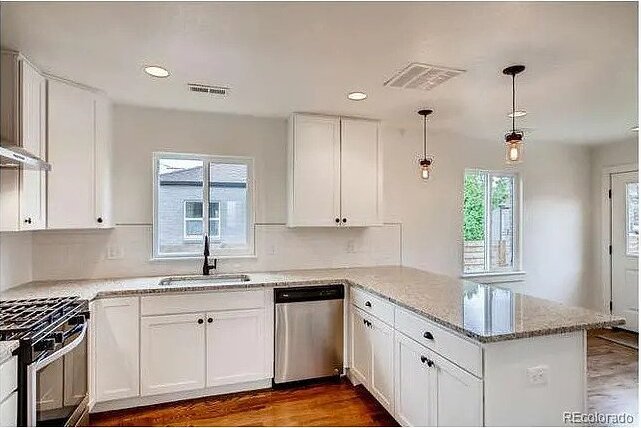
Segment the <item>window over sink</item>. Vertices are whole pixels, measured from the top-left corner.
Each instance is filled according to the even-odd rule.
[[[465,171],[464,182],[463,225],[463,275],[519,272],[521,265],[519,236],[520,226],[520,183],[518,174],[512,172],[469,169]]]
[[[203,252],[204,234],[209,236],[211,256],[242,256],[253,255],[254,250],[253,233],[254,226],[253,201],[253,162],[252,158],[166,153],[154,153],[154,207],[153,230],[153,258],[164,258],[200,257]]]

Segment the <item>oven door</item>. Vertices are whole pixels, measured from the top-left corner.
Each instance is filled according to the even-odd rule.
[[[27,426],[73,426],[86,425],[88,421],[88,401],[87,338],[88,320],[81,315],[64,324],[61,331],[54,333],[52,337],[55,343],[54,347],[38,356],[35,362],[27,367]]]

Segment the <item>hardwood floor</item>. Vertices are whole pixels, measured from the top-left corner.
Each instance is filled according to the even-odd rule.
[[[398,425],[389,413],[361,386],[353,387],[348,380],[337,381],[290,388],[258,391],[198,399],[135,409],[92,414],[90,420],[91,426],[394,426]]]
[[[638,403],[639,383],[638,374],[638,350],[598,337],[602,336],[616,338],[628,335],[627,341],[634,342],[638,340],[638,335],[621,330],[600,330],[591,332],[588,336],[588,399],[587,408],[588,412],[617,413],[626,412],[635,416],[635,426],[639,420]]]
[[[397,426],[396,422],[385,410],[362,386],[354,387],[346,380],[339,382],[328,382],[285,389],[267,390],[204,398],[154,406],[91,415],[90,423],[94,426]],[[599,330],[589,333],[588,340],[588,412],[620,413],[625,412],[636,415],[634,420],[638,422],[638,351],[596,336],[611,335],[619,337],[627,334],[631,340],[636,339],[633,334],[620,331]]]

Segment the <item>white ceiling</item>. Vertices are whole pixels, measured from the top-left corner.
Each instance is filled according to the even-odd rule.
[[[430,126],[496,142],[509,126],[510,80],[500,72],[505,65],[523,63],[528,70],[517,78],[517,105],[530,113],[519,124],[532,130],[529,141],[561,141],[573,143],[599,143],[629,137],[638,119],[638,47],[636,2],[539,2],[469,2],[242,3],[78,3],[74,2],[28,3],[2,2],[0,39],[3,47],[20,50],[45,71],[103,89],[117,102],[171,108],[284,117],[294,111],[337,113],[380,118],[405,126],[420,125],[417,109],[425,106],[436,110]],[[428,92],[383,87],[383,82],[412,61],[464,69],[468,72]],[[186,82],[231,86],[231,95],[224,100],[187,92]],[[145,64],[165,65],[172,73],[169,79],[151,79],[141,71]],[[355,102],[345,99],[349,90],[363,90],[369,94],[367,101]]]

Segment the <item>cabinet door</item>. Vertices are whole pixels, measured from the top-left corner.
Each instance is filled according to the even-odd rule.
[[[205,388],[205,314],[182,314],[180,315],[154,316],[141,318],[141,390],[143,396]]]
[[[393,328],[381,321],[373,317],[369,317],[369,332],[371,351],[371,369],[369,390],[388,411],[393,412],[394,402],[394,332]]]
[[[265,309],[256,309],[213,313],[207,314],[207,386],[214,386],[259,380],[269,377],[265,370],[266,351],[265,346]]]
[[[50,229],[63,228],[86,228],[95,226],[95,194],[94,135],[95,95],[90,91],[55,80],[48,80],[48,160],[52,165],[52,169],[48,174],[48,225]]]
[[[483,426],[483,398],[482,381],[449,361],[434,354],[433,355],[435,366],[429,369],[435,371],[437,378],[437,407],[436,411],[437,417],[436,426]],[[465,403],[465,409],[461,412],[461,403]]]
[[[20,94],[21,144],[24,149],[33,154],[43,159],[46,155],[45,145],[46,87],[46,79],[25,60],[20,60],[19,68],[20,72]],[[20,230],[29,230],[44,229],[46,225],[46,172],[21,168],[20,175]]]
[[[17,397],[19,392],[15,391],[8,397],[0,403],[0,426],[5,427],[16,427],[17,425],[18,401]]]
[[[436,396],[435,372],[427,366],[427,359],[431,357],[428,349],[399,333],[396,333],[395,340],[395,419],[404,426],[436,426],[436,416],[434,411]]]
[[[96,101],[95,132],[95,162],[96,166],[95,179],[95,206],[94,219],[98,228],[104,228],[113,227],[114,223],[113,219],[112,202],[112,176],[111,172],[112,164],[112,136],[111,132],[112,126],[112,107],[108,99],[104,96],[97,96]]]
[[[378,134],[378,122],[367,120],[341,118],[341,211],[342,219],[346,219],[342,226],[368,226],[381,224],[381,215],[380,211],[382,192],[382,152],[379,145]]]
[[[97,402],[139,396],[139,305],[137,297],[98,299],[95,304],[94,325],[94,332],[95,384],[96,398]]]
[[[369,340],[369,332],[365,322],[365,313],[353,306],[351,308],[351,345],[350,349],[351,359],[351,365],[350,370],[352,375],[359,381],[368,386],[369,382],[371,366],[371,346]]]
[[[338,226],[337,220],[340,216],[340,120],[336,117],[331,117],[300,115],[294,115],[290,124],[292,128],[288,147],[289,191],[289,203],[288,226]]]

